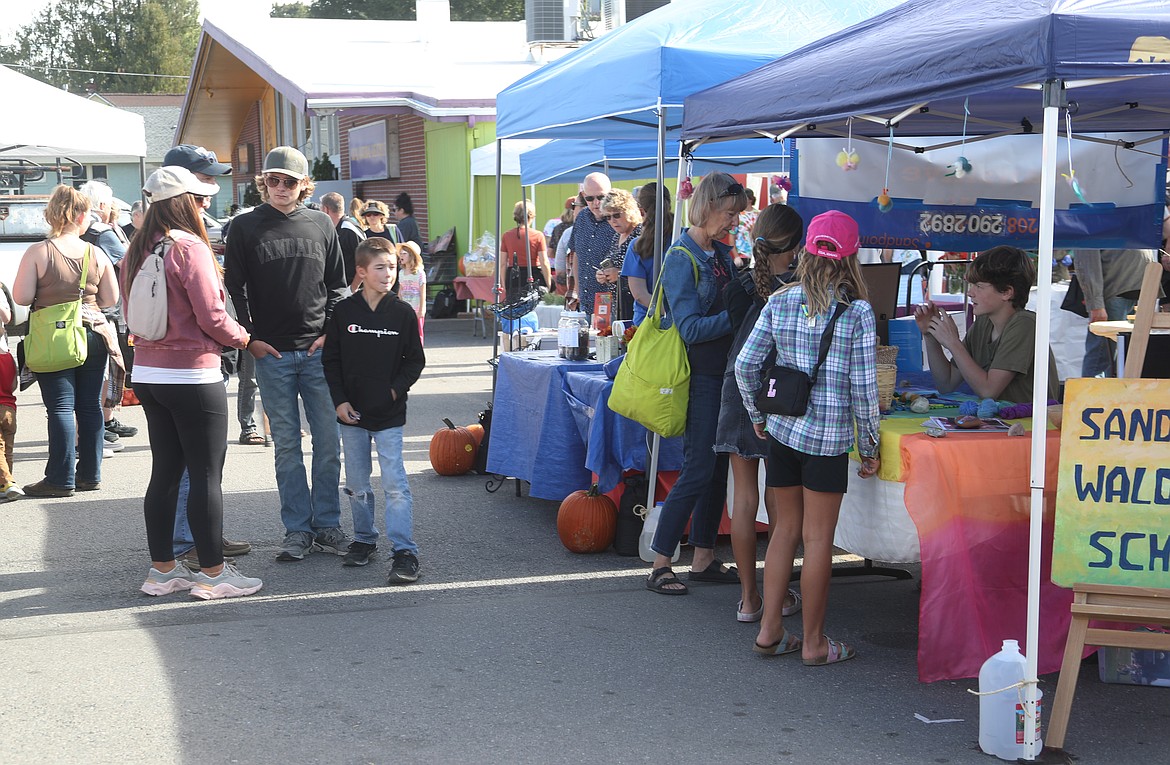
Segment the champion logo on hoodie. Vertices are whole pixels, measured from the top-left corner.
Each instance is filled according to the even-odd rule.
[[[376,329],[367,328],[355,323],[347,325],[347,331],[351,334],[372,334],[379,337],[386,336],[397,336],[400,334],[397,330],[385,329]]]

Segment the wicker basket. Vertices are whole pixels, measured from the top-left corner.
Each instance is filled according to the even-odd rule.
[[[897,379],[897,366],[890,364],[877,364],[877,380],[879,399],[879,407],[881,411],[889,411],[891,407]]]
[[[898,346],[877,346],[876,361],[877,365],[896,365],[899,350]]]
[[[491,261],[464,261],[466,275],[469,277],[478,277],[493,276],[495,272],[495,260]]]

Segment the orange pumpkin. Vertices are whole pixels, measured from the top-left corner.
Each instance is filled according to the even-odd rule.
[[[443,421],[446,427],[439,430],[433,435],[429,449],[429,456],[432,467],[439,475],[450,476],[461,475],[469,471],[474,463],[476,451],[476,442],[471,433],[465,428],[455,426],[450,419],[444,418]]]
[[[557,518],[557,532],[564,546],[573,553],[594,553],[604,551],[613,543],[616,527],[617,510],[612,500],[600,492],[596,482],[588,491],[580,490],[571,494],[561,503]]]
[[[477,423],[466,426],[466,428],[471,434],[475,440],[477,449],[481,446],[485,433],[483,426]]]

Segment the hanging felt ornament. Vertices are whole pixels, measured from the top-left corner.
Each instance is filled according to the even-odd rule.
[[[893,202],[890,196],[888,187],[893,148],[893,129],[891,126],[889,137],[885,177],[885,183],[881,193],[877,198],[878,210],[883,213],[887,213],[893,209]]]
[[[847,146],[841,150],[837,156],[836,162],[839,167],[846,172],[851,171],[857,168],[860,162],[860,157],[853,147],[852,142],[852,117],[847,119],[848,133]]]
[[[1072,138],[1071,115],[1067,110],[1065,114],[1066,122],[1066,137],[1068,145],[1069,173],[1062,175],[1075,195],[1084,205],[1089,203],[1078,180],[1075,176],[1075,171],[1072,161]]]
[[[688,200],[692,195],[694,190],[690,176],[684,178],[680,184],[677,196],[679,200]]]
[[[954,162],[946,167],[950,172],[946,173],[944,177],[954,177],[957,179],[961,179],[972,170],[972,166],[969,160],[961,153]],[[960,153],[965,145],[967,125],[967,121],[969,114],[969,99],[965,99],[964,106],[964,114],[963,129],[960,147]]]
[[[790,178],[787,176],[772,176],[771,183],[787,192],[792,190],[792,184]]]

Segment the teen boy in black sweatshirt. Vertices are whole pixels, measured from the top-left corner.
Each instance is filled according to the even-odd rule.
[[[404,584],[417,580],[419,573],[418,550],[412,535],[412,498],[402,457],[407,392],[419,377],[426,364],[415,311],[390,291],[396,279],[396,251],[393,242],[374,236],[360,243],[355,253],[356,275],[363,285],[359,292],[337,304],[327,324],[323,364],[340,427],[346,463],[346,494],[349,498],[354,519],[355,538],[343,560],[345,566],[366,566],[379,536],[374,519],[374,496],[370,481],[372,471],[370,442],[377,450],[385,499],[384,522],[393,557],[387,584]]]

